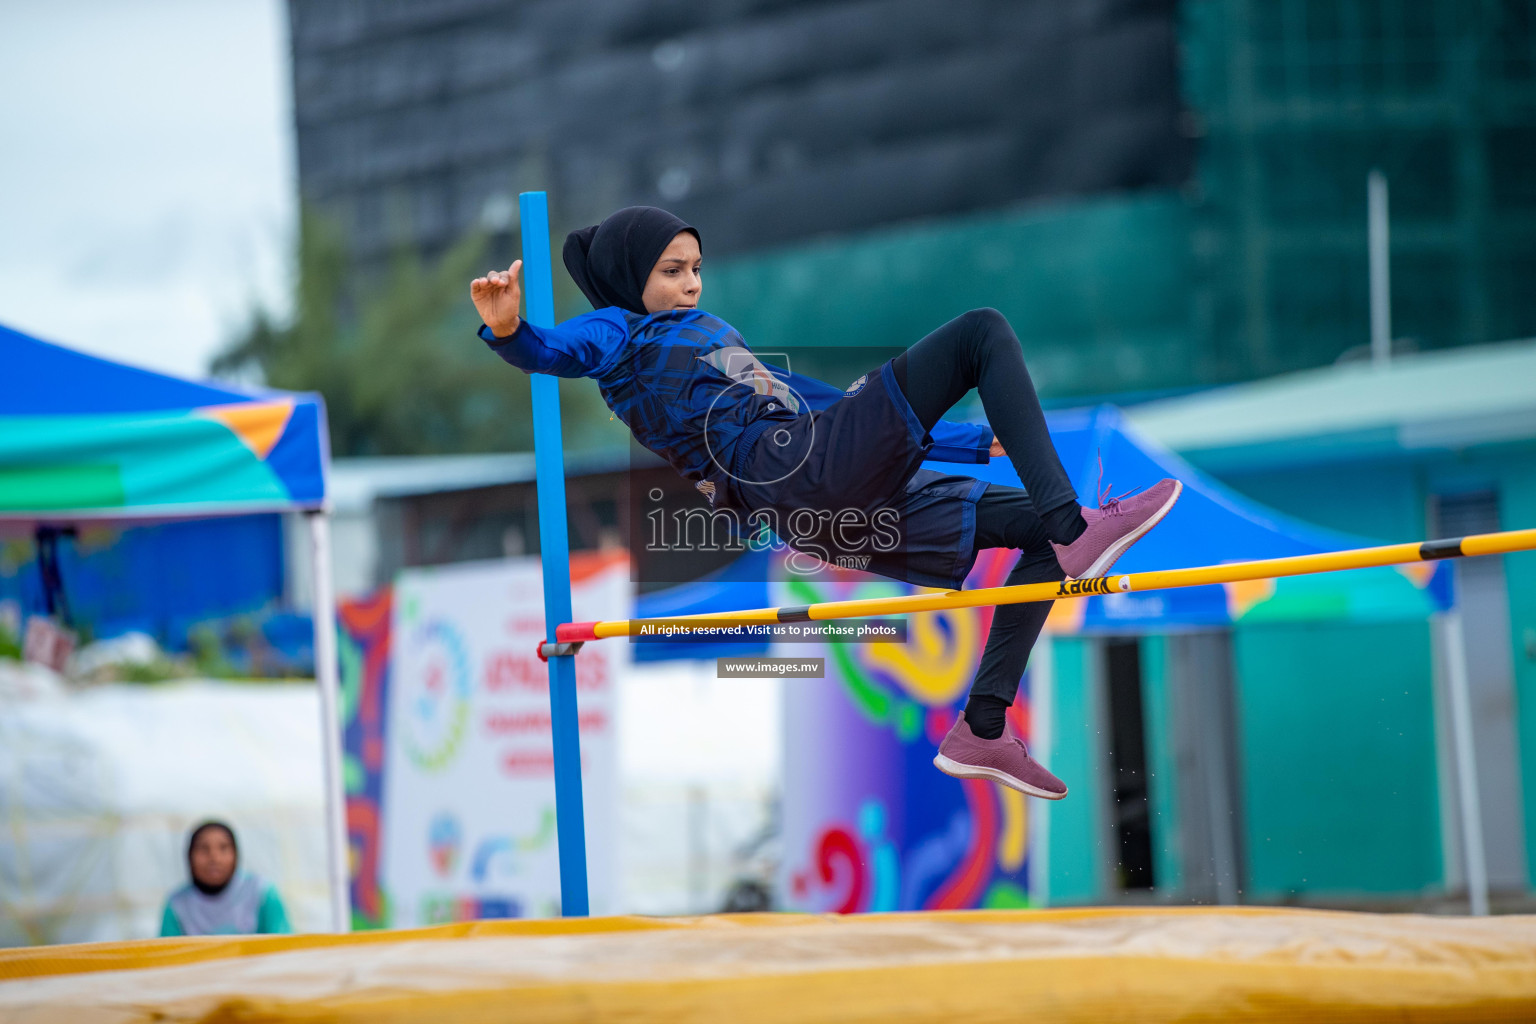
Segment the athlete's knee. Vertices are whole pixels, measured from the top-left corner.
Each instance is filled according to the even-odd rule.
[[[1008,349],[1016,351],[1020,346],[1016,335],[1007,320],[998,310],[989,307],[972,310],[964,315],[970,329],[969,335],[974,349],[978,354],[986,355],[995,350]]]
[[[962,317],[972,328],[985,333],[992,333],[1000,328],[1009,329],[1008,321],[997,309],[989,307],[970,310]]]

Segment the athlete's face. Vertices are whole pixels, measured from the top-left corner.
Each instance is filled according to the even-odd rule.
[[[698,240],[691,231],[683,231],[674,237],[651,271],[644,287],[642,298],[647,314],[671,310],[697,308],[702,290],[701,253]]]

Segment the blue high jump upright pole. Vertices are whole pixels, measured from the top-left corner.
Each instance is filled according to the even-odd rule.
[[[558,379],[546,373],[533,373],[530,378],[533,413],[537,501],[547,642],[555,642],[557,625],[571,620],[570,568]],[[576,698],[574,653],[547,657],[552,725],[558,851],[562,915],[568,917],[589,915],[580,747]],[[520,193],[524,293],[529,324],[538,327],[555,326],[546,192]]]

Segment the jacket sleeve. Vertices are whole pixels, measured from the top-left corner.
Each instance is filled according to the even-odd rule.
[[[551,328],[536,328],[524,318],[511,336],[496,337],[488,326],[482,325],[477,334],[505,361],[529,373],[546,373],[564,377],[597,376],[619,356],[628,342],[628,326],[619,310],[610,308],[578,316]]]
[[[958,463],[985,464],[990,461],[989,450],[994,438],[993,430],[983,424],[961,423],[940,420],[929,432],[934,444],[927,454],[928,460]]]

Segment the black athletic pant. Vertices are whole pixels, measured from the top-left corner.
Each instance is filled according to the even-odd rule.
[[[893,364],[897,382],[926,431],[973,388],[978,390],[992,430],[1014,466],[1026,490],[991,485],[978,503],[976,548],[1014,547],[1022,554],[1007,580],[1008,585],[1061,580],[1065,577],[1048,542],[1069,543],[1084,530],[1075,492],[1056,452],[1018,340],[1005,318],[994,309],[973,310],[949,322],[898,355]],[[1012,703],[1031,651],[1052,605],[1041,602],[997,607],[971,694]]]
[[[1064,580],[1065,575],[1047,541],[1044,526],[1027,495],[1018,488],[990,486],[979,501],[977,511],[977,548],[1012,547],[1020,549],[1020,558],[1005,581],[1007,586]],[[1052,601],[996,606],[982,658],[970,691],[972,696],[990,696],[1012,704],[1032,649],[1050,612]]]

